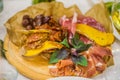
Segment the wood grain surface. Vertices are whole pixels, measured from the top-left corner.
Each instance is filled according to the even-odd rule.
[[[43,58],[39,55],[40,56],[30,57],[26,57],[22,56],[18,47],[16,46],[10,41],[9,40],[8,36],[7,35],[4,41],[4,47],[7,51],[6,50],[6,55],[7,59],[18,71],[19,72],[23,75],[33,80],[45,80],[49,78],[53,78],[49,75],[48,64],[48,60]]]

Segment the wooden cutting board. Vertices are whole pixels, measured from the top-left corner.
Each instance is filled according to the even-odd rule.
[[[4,47],[6,51],[7,49],[6,54],[7,59],[18,71],[19,72],[23,75],[33,80],[45,80],[49,78],[51,78],[50,73],[49,75],[48,64],[48,60],[46,59],[41,58],[40,54],[39,56],[31,57],[25,57],[20,54],[20,51],[18,47],[16,46],[9,40],[8,36],[7,35],[4,41]]]

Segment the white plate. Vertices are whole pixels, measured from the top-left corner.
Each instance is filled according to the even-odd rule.
[[[49,80],[93,80],[91,79],[79,77],[74,77],[68,76],[66,77],[60,77],[48,79]]]

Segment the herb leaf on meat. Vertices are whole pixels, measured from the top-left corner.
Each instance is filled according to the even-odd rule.
[[[72,60],[75,64],[83,66],[87,66],[88,64],[87,59],[83,56],[72,56]]]
[[[77,33],[75,33],[75,34],[71,40],[72,46],[76,49],[77,49],[84,45],[85,44],[81,41],[80,40],[79,34]]]
[[[71,40],[72,44],[72,46],[80,52],[87,50],[91,45],[92,44],[84,44],[84,42],[80,40],[79,34],[77,33],[76,32],[74,36]]]
[[[68,48],[70,48],[67,38],[67,37],[60,43],[62,44]]]
[[[58,52],[59,51],[55,51],[55,52],[51,54],[53,55],[51,55],[49,63],[56,63],[60,60],[57,58]]]
[[[88,48],[92,45],[90,44],[83,44],[85,45],[81,45],[79,49],[78,47],[77,51],[76,49],[77,53],[79,53],[88,49],[90,49]]]
[[[48,63],[56,63],[60,60],[65,59],[67,56],[68,58],[69,52],[67,50],[62,48],[62,49],[56,51],[52,53],[52,54],[50,58],[50,62]]]

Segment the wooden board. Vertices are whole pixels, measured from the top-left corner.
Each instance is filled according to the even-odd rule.
[[[37,56],[29,58],[27,57],[22,56],[20,53],[20,51],[18,47],[16,46],[10,41],[9,40],[8,36],[6,36],[4,43],[4,47],[7,51],[6,52],[6,56],[8,60],[20,73],[29,78],[33,80],[45,80],[52,77],[50,75],[49,73],[48,66],[48,60],[46,59],[41,58],[41,56]]]

